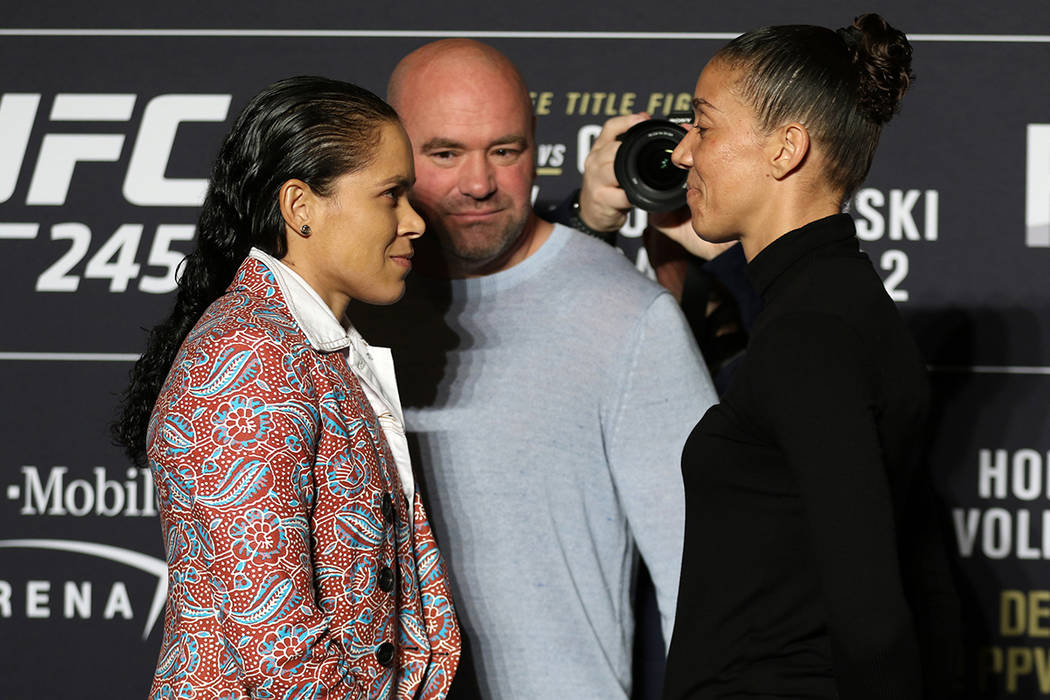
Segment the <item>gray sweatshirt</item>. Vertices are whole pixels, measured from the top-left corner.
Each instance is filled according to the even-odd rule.
[[[680,456],[687,435],[717,395],[674,297],[636,271],[615,248],[558,225],[547,242],[526,260],[505,271],[478,279],[434,281],[413,276],[407,297],[393,307],[353,315],[354,322],[373,345],[392,345],[414,464],[440,548],[446,559],[468,658],[455,687],[477,688],[484,698],[535,700],[550,698],[611,700],[630,697],[633,630],[632,591],[640,553],[654,580],[665,640],[670,640],[678,586],[684,517]]]

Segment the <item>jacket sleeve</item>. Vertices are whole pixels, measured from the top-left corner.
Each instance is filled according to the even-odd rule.
[[[686,438],[708,407],[716,401],[716,395],[702,357],[680,310],[671,294],[660,292],[641,316],[624,344],[622,362],[608,395],[611,408],[603,422],[609,463],[632,536],[653,580],[666,648],[670,643],[677,597],[684,531],[684,498],[680,459]]]
[[[893,502],[876,421],[877,401],[874,377],[865,360],[866,352],[859,335],[834,316],[811,313],[784,316],[766,330],[762,344],[749,350],[751,364],[759,370],[754,383],[762,388],[766,424],[797,477],[827,616],[836,678],[842,697],[881,699],[918,698],[920,685],[917,650],[911,617],[901,582]]]
[[[167,542],[169,565],[177,559],[188,579],[185,597],[173,590],[183,617],[214,616],[219,621],[222,675],[235,676],[249,689],[263,697],[357,697],[358,691],[314,594],[310,516],[313,499],[313,463],[320,430],[319,398],[310,378],[311,355],[291,355],[281,344],[267,337],[249,338],[240,330],[235,337],[199,345],[182,361],[183,378],[160,421],[155,445],[151,446],[167,487],[162,495],[184,507],[172,509],[180,516],[168,525]],[[174,442],[165,439],[165,427],[178,427],[178,434],[186,437],[176,459],[171,459]]]

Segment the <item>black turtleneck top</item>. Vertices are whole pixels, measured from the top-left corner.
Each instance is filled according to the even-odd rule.
[[[722,402],[709,409],[686,442],[682,462],[686,499],[686,530],[677,612],[665,681],[665,700],[742,697],[820,698],[905,700],[921,696],[921,680],[913,625],[901,582],[897,529],[919,459],[929,392],[924,366],[910,336],[867,256],[860,252],[851,217],[839,213],[776,238],[748,264],[748,274],[763,300],[745,355]]]

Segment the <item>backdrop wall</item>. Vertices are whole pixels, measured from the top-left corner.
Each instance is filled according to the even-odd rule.
[[[839,2],[780,3],[764,0],[732,8],[702,2],[659,9],[618,0],[570,5],[549,0],[487,8],[451,3],[398,3],[398,12],[325,1],[291,9],[229,1],[203,15],[197,6],[155,7],[124,1],[7,7],[0,32],[0,277],[8,310],[0,341],[0,692],[3,698],[143,698],[159,646],[165,567],[149,474],[130,468],[105,431],[144,334],[170,308],[175,266],[189,248],[211,161],[235,114],[258,89],[280,77],[308,72],[350,80],[382,94],[388,73],[402,55],[432,38],[461,34],[492,42],[520,66],[534,93],[538,122],[538,201],[557,201],[577,185],[583,157],[605,118],[642,109],[658,115],[687,106],[698,71],[718,47],[741,31],[765,24],[808,23],[842,26],[862,11],[879,11],[913,38],[918,82],[886,132],[870,177],[851,206],[866,248],[915,332],[931,366],[938,404],[931,432],[931,462],[964,606],[973,697],[1050,697],[1050,422],[1046,408],[1050,392],[1050,115],[1050,12],[1041,0],[1011,3],[1008,9],[968,0],[947,11],[900,0],[846,8]],[[643,222],[639,217],[622,234],[632,256]]]

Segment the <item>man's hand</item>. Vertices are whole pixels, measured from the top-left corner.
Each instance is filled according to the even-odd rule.
[[[632,207],[624,191],[617,182],[614,169],[615,155],[620,143],[616,138],[636,124],[650,118],[646,112],[610,118],[606,121],[585,160],[581,191],[579,197],[580,217],[587,226],[597,231],[611,232],[621,229]]]
[[[633,205],[628,200],[625,192],[617,182],[614,169],[615,156],[620,144],[617,138],[633,126],[650,118],[646,112],[614,117],[606,121],[585,160],[582,184],[579,197],[580,217],[587,226],[596,231],[612,232],[622,228]],[[715,244],[704,241],[692,229],[689,210],[685,207],[672,212],[648,214],[649,225],[680,245],[693,254],[705,260],[711,260],[734,243]]]

